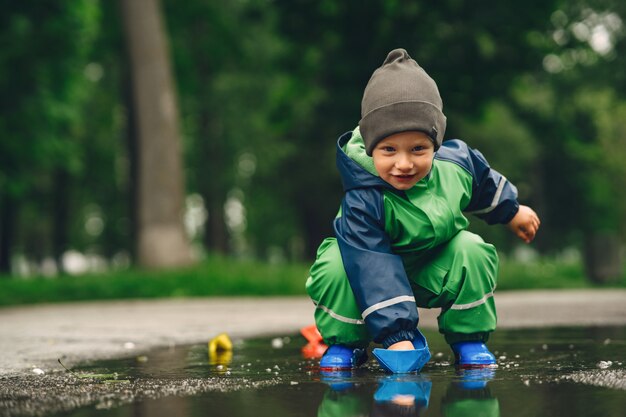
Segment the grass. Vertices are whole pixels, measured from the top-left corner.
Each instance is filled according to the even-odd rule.
[[[564,263],[548,258],[542,258],[537,261],[531,262],[501,261],[498,282],[498,290],[543,289],[593,288],[601,286],[593,283],[585,277],[582,265],[579,263]],[[613,286],[626,286],[626,280],[623,276],[620,282],[614,283]]]
[[[0,277],[0,306],[49,302],[143,298],[222,296],[255,295],[259,296],[280,295],[305,295],[304,284],[308,274],[308,265],[303,264],[273,265],[265,263],[249,261],[236,261],[222,257],[213,256],[204,262],[189,268],[153,271],[135,269],[77,276],[61,276],[53,278],[20,278]]]
[[[249,261],[236,261],[222,257],[212,256],[204,262],[191,268],[155,271],[147,271],[135,269],[77,276],[62,276],[54,278],[22,278],[0,277],[0,306],[67,301],[178,297],[236,296],[305,295],[304,286],[310,264],[293,264],[271,265],[266,263]],[[520,263],[509,260],[502,260],[498,282],[498,290],[565,288],[594,288],[600,286],[590,283],[585,277],[581,265],[574,263],[565,263],[545,258],[533,263]],[[612,287],[626,287],[626,273],[619,281],[608,286]]]

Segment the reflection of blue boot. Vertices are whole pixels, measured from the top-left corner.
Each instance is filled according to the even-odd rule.
[[[492,417],[500,417],[499,401],[492,393],[487,383],[495,372],[494,368],[484,368],[462,369],[457,370],[460,380],[453,380],[449,386],[441,402],[442,410],[442,415],[449,417],[473,416]]]
[[[355,386],[351,379],[352,377],[352,372],[344,370],[342,371],[325,371],[321,370],[320,373],[320,381],[328,385],[333,391],[337,392],[341,392],[346,391]]]
[[[356,368],[364,363],[367,359],[367,354],[364,349],[358,348],[354,348],[343,345],[331,345],[324,354],[320,361],[320,370],[344,370]]]
[[[456,384],[459,388],[467,390],[479,390],[487,388],[487,383],[495,377],[495,369],[492,367],[483,367],[481,368],[475,368],[461,369],[456,372],[459,377],[459,380]]]
[[[431,357],[425,337],[417,329],[415,338],[412,342],[415,350],[393,350],[376,348],[372,351],[374,355],[383,369],[388,372],[395,373],[402,373],[419,372]]]
[[[496,358],[488,349],[484,343],[479,341],[464,341],[450,345],[455,355],[456,360],[455,365],[462,367],[475,367],[496,366]]]
[[[406,402],[412,397],[412,405],[420,409],[427,408],[429,401],[432,384],[430,380],[419,376],[409,379],[405,377],[391,376],[380,381],[380,385],[374,395],[374,399],[376,403],[391,402],[397,402],[395,403]]]

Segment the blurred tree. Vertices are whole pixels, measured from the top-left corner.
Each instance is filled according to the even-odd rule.
[[[82,151],[82,162],[88,169],[76,179],[72,198],[73,212],[69,231],[73,249],[84,253],[100,255],[116,264],[127,264],[134,253],[134,240],[132,214],[135,206],[131,178],[131,169],[137,165],[130,161],[128,143],[134,143],[135,137],[131,128],[132,117],[128,115],[131,90],[128,80],[127,65],[120,15],[116,2],[102,2],[101,7],[100,31],[84,71],[89,95],[82,108],[82,131],[79,138]]]
[[[505,98],[500,96],[493,99],[486,104],[483,111],[478,117],[470,118],[463,118],[457,122],[458,129],[473,147],[482,151],[492,167],[505,175],[518,189],[520,201],[531,206],[536,210],[543,213],[542,194],[541,190],[537,185],[542,183],[538,162],[540,151],[540,146],[530,126],[521,119],[506,102]],[[507,228],[490,226],[481,221],[472,221],[469,229],[480,235],[487,241],[496,245],[499,251],[508,253],[520,242],[513,237]]]
[[[154,179],[162,175],[171,181],[174,198],[159,197],[160,188],[148,196],[168,201],[147,206],[174,220],[178,242],[184,241],[181,223],[183,193],[198,193],[209,211],[202,242],[208,250],[280,258],[311,258],[322,239],[332,233],[332,222],[343,192],[334,164],[336,137],[359,123],[361,94],[373,70],[380,65],[389,50],[402,46],[438,81],[448,119],[447,138],[460,137],[483,152],[492,165],[518,185],[521,199],[537,208],[544,220],[536,246],[547,252],[588,242],[587,265],[601,264],[619,249],[625,235],[626,197],[625,146],[626,57],[623,22],[626,4],[615,0],[544,1],[487,3],[450,0],[433,3],[395,0],[358,2],[294,0],[188,1],[183,3],[167,0],[162,3],[168,30],[146,40],[157,42],[161,63],[168,58],[163,34],[168,31],[180,102],[184,169],[156,164]],[[92,1],[56,2],[45,1],[30,5],[6,1],[0,20],[0,86],[2,93],[0,115],[0,269],[8,270],[10,254],[20,252],[38,260],[53,253],[58,259],[68,248],[114,257],[142,238],[132,227],[141,200],[137,176],[150,166],[140,158],[168,148],[137,143],[135,138],[169,120],[171,127],[149,135],[150,143],[168,131],[176,137],[177,125],[173,93],[166,96],[173,112],[150,123],[140,113],[163,102],[156,96],[147,99],[131,94],[133,82],[150,80],[129,71],[116,3]],[[474,221],[472,226],[507,251],[516,242],[504,228],[487,228]],[[149,21],[146,8],[127,27],[129,35]],[[138,2],[118,2],[125,14]],[[599,248],[602,255],[599,263],[588,257]],[[181,157],[175,140],[169,156]]]
[[[310,115],[306,97],[299,95],[296,89],[301,86],[294,73],[280,61],[285,52],[285,41],[276,34],[276,12],[266,0],[254,0],[243,2],[209,2],[194,0],[182,7],[176,2],[165,2],[179,85],[187,154],[189,190],[200,194],[209,210],[203,237],[205,246],[210,251],[242,254],[255,252],[264,257],[271,246],[283,246],[297,231],[291,220],[295,209],[284,198],[283,184],[292,178],[277,176],[276,165],[289,155],[294,146],[284,139],[284,132],[298,124],[302,117]],[[239,218],[234,214],[242,204],[245,208],[245,217]]]
[[[191,262],[191,252],[183,227],[183,200],[185,192],[178,121],[178,109],[171,74],[167,38],[161,18],[160,6],[157,0],[121,1],[121,7],[130,60],[134,112],[137,128],[138,181],[137,218],[138,225],[137,250],[138,263],[143,266],[156,267],[183,265]]]
[[[98,30],[99,4],[88,0],[80,0],[74,2],[44,1],[33,3],[1,2],[3,11],[0,15],[0,90],[2,94],[0,101],[0,173],[0,271],[9,272],[11,255],[19,251],[40,257],[52,253],[58,258],[68,246],[68,222],[73,214],[68,202],[71,198],[71,184],[84,168],[81,162],[81,149],[76,140],[81,128],[81,105],[86,99],[84,68]]]
[[[558,249],[574,244],[582,248],[588,276],[598,282],[619,278],[623,272],[621,255],[626,213],[625,199],[626,175],[622,161],[626,158],[624,114],[624,84],[626,75],[624,69],[624,30],[622,16],[626,13],[623,3],[599,0],[567,2],[551,15],[552,28],[534,37],[538,48],[546,50],[542,70],[520,78],[516,91],[514,104],[535,132],[541,145],[540,164],[545,202],[543,235],[544,247]]]

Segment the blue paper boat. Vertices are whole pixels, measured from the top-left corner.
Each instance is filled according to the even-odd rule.
[[[404,373],[419,372],[429,360],[431,356],[425,337],[417,329],[417,336],[412,342],[415,348],[414,350],[392,350],[375,348],[372,352],[378,361],[381,367],[386,371],[392,373]]]

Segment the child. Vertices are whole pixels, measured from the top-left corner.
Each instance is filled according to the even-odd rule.
[[[320,362],[321,369],[350,369],[366,361],[365,349],[371,340],[390,350],[412,350],[416,340],[423,337],[417,329],[418,317],[417,307],[441,308],[438,325],[460,366],[486,366],[495,364],[495,358],[484,344],[496,326],[496,314],[493,296],[499,260],[494,247],[466,230],[469,223],[463,213],[472,213],[492,224],[507,224],[526,244],[532,241],[540,225],[539,218],[532,209],[517,202],[517,190],[504,176],[491,169],[482,155],[459,140],[449,140],[442,144],[446,122],[437,85],[403,48],[390,51],[382,66],[373,73],[364,92],[359,127],[339,137],[337,145],[337,162],[345,192],[339,213],[334,222],[335,238],[327,238],[321,245],[306,284],[307,291],[316,306],[316,324],[328,348]]]

